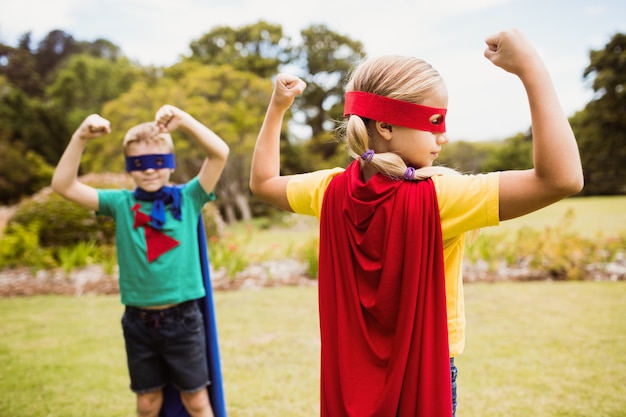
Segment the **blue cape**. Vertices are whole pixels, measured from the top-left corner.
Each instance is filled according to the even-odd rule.
[[[226,407],[224,394],[220,360],[216,319],[214,307],[207,246],[202,215],[199,215],[198,235],[202,274],[206,292],[205,297],[198,300],[204,319],[206,335],[207,359],[210,379],[211,383],[207,388],[215,417],[227,417]],[[159,417],[190,417],[181,401],[179,391],[168,383],[163,390],[163,403]]]

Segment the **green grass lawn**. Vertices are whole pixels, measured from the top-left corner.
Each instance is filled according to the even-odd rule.
[[[593,237],[599,234],[606,236],[612,236],[626,232],[626,196],[609,196],[607,197],[591,197],[569,198],[519,218],[503,222],[497,227],[483,229],[489,233],[495,233],[515,231],[524,226],[539,229],[552,226],[563,219],[570,209],[573,213],[573,219],[570,230],[585,236]]]
[[[626,416],[626,282],[600,283],[585,282],[563,283],[534,282],[527,283],[473,284],[466,286],[468,330],[466,352],[457,358],[459,369],[459,417],[517,416],[612,416]],[[117,296],[77,297],[40,296],[27,298],[0,298],[0,417],[76,416],[111,417],[134,415],[134,398],[128,388],[123,344],[119,321],[123,309]],[[215,293],[226,395],[230,417],[318,416],[319,337],[317,315],[316,288],[283,288]]]
[[[587,197],[566,199],[527,215],[516,219],[502,222],[499,226],[482,229],[481,233],[499,236],[513,236],[521,227],[528,227],[539,230],[543,230],[547,227],[555,227],[563,221],[571,209],[573,217],[567,231],[587,237],[593,238],[599,235],[606,237],[613,237],[626,233],[626,196],[611,196],[609,197]],[[285,218],[289,219],[286,227],[279,226],[261,230],[255,227],[241,223],[227,226],[225,232],[247,255],[250,260],[291,257],[297,254],[299,249],[318,235],[319,223],[314,217],[301,215],[286,214]]]

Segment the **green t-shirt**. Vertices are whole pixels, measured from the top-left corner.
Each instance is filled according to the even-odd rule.
[[[143,225],[134,229],[135,213],[131,210],[135,204],[139,204],[141,212],[149,216],[153,202],[137,201],[130,190],[98,190],[99,204],[99,214],[112,217],[116,224],[116,245],[119,270],[119,285],[122,304],[143,307],[180,303],[188,300],[202,298],[205,294],[200,261],[197,228],[202,207],[206,202],[215,200],[215,193],[205,193],[197,178],[193,178],[181,191],[181,204],[182,216],[180,221],[173,217],[166,205],[166,221],[161,232],[181,243],[152,261],[148,263],[146,244]]]

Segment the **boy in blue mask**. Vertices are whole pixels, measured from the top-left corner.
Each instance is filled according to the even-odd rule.
[[[164,105],[156,113],[155,122],[143,123],[130,129],[123,140],[126,168],[137,186],[134,191],[97,189],[78,181],[78,171],[83,151],[89,141],[110,133],[110,122],[95,113],[87,117],[73,135],[57,166],[52,181],[52,188],[64,197],[98,213],[115,219],[121,301],[126,307],[122,320],[132,390],[137,396],[137,413],[141,416],[158,416],[163,402],[163,387],[170,383],[180,391],[182,403],[190,416],[214,416],[206,387],[209,383],[203,316],[196,301],[206,295],[201,269],[197,231],[199,215],[204,204],[215,199],[214,188],[225,166],[229,152],[228,145],[215,133],[187,113],[171,105]],[[205,151],[206,157],[198,175],[183,187],[170,185],[170,177],[175,167],[173,144],[170,133],[177,129],[184,131]]]

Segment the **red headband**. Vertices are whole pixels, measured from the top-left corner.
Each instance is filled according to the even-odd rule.
[[[445,116],[448,109],[429,107],[370,93],[358,91],[351,91],[346,93],[344,111],[344,116],[353,115],[357,115],[366,118],[401,126],[424,131],[445,133]],[[430,120],[433,115],[442,115],[440,119]]]

